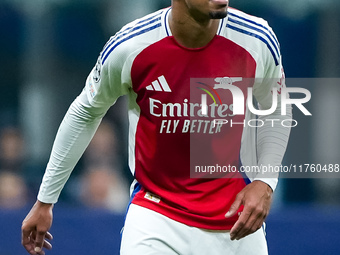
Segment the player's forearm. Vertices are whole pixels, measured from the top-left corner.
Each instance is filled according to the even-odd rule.
[[[278,180],[279,173],[271,170],[273,167],[280,166],[287,147],[288,142],[290,133],[290,128],[285,122],[285,126],[281,124],[283,120],[292,119],[292,111],[291,106],[288,106],[287,111],[287,115],[281,115],[281,111],[280,107],[272,114],[265,116],[259,116],[259,120],[263,120],[264,125],[257,129],[257,150],[258,166],[262,167],[260,173],[256,176],[255,180],[260,180],[266,183],[274,190],[275,190]]]
[[[69,177],[73,169],[88,145],[101,121],[102,118],[106,111],[106,109],[93,109],[88,103],[85,93],[82,93],[71,105],[64,118],[60,126],[54,142],[51,154],[38,195],[38,200],[45,203],[56,203],[61,191]]]

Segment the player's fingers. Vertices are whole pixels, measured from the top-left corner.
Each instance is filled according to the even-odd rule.
[[[34,243],[33,242],[25,245],[24,246],[24,247],[29,254],[34,255],[37,253],[34,251]]]
[[[236,241],[258,230],[262,225],[268,213],[268,209],[267,211],[264,207],[257,205],[258,206],[246,205],[246,209],[250,211],[251,213],[245,224],[241,230],[239,231],[235,237]]]
[[[253,225],[254,226],[251,226],[248,230],[248,231],[243,232],[245,233],[240,234],[240,238],[238,239],[236,240],[238,240],[247,236],[255,232],[262,227],[263,223],[263,219],[259,218],[258,218]]]
[[[239,218],[234,225],[230,231],[230,236],[231,240],[234,240],[239,237],[239,232],[242,231],[242,230],[247,223],[248,220],[251,215],[251,211],[250,211],[245,208],[243,212],[241,214]]]
[[[26,249],[29,254],[34,255],[36,254],[34,250],[34,241],[31,237],[32,230],[31,229],[24,226],[22,228],[22,244],[25,249]]]
[[[53,248],[52,247],[51,243],[46,240],[46,239],[51,240],[53,239],[53,237],[51,233],[50,232],[46,232],[45,237],[45,238],[44,242],[43,247],[49,250]]]
[[[243,196],[240,192],[236,197],[234,202],[233,203],[230,207],[228,212],[225,215],[226,218],[231,217],[234,215],[242,204],[243,198]]]
[[[240,228],[240,230],[235,237],[236,240],[238,240],[256,231],[262,224],[263,218],[258,216],[257,214],[253,212],[250,216],[245,224],[241,230]]]
[[[22,238],[21,236],[22,245],[24,245],[24,246],[30,243],[30,239],[31,231],[33,230],[29,229],[24,229],[23,227],[22,232]]]
[[[243,225],[238,230],[234,232],[233,233],[231,236],[234,240],[238,240],[242,237],[247,233],[254,223],[254,217],[255,216],[251,215],[245,221]]]
[[[43,247],[49,250],[53,248],[52,247],[51,243],[46,240],[47,239],[52,240],[53,238],[53,237],[48,231],[45,235],[45,239],[43,245]],[[36,231],[34,231],[33,233],[32,231],[31,238],[32,242],[34,245],[36,238]],[[43,252],[42,250],[39,254]],[[35,248],[31,249],[34,250],[34,249]]]
[[[53,248],[52,247],[51,243],[46,240],[44,240],[44,242],[43,247],[49,250]]]
[[[53,240],[53,237],[51,233],[50,232],[46,232],[45,238],[49,240]]]
[[[45,236],[47,232],[47,230],[42,229],[38,229],[40,230],[37,230],[36,234],[35,243],[35,249],[34,247],[35,252],[39,254],[43,254],[42,248],[44,243]]]

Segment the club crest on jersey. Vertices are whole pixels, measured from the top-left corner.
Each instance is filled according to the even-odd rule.
[[[214,89],[229,89],[229,86],[233,85],[234,82],[238,82],[243,80],[242,79],[241,77],[236,77],[232,78],[228,77],[217,77],[219,78],[215,78],[215,82],[217,82],[217,84],[215,84]]]
[[[101,60],[100,62],[101,57],[99,56],[95,67],[93,71],[93,81],[97,83],[100,81],[101,77],[101,67],[102,69]]]

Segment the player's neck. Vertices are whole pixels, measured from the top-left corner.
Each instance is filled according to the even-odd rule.
[[[213,39],[216,34],[219,24],[219,20],[213,19],[208,18],[208,19],[197,20],[185,12],[174,10],[174,6],[169,17],[169,23],[172,34],[178,43],[185,47],[190,48],[198,48],[203,47],[209,43]]]

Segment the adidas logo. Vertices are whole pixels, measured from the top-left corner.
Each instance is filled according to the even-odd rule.
[[[146,89],[149,90],[154,91],[158,91],[171,92],[171,90],[164,76],[162,75],[163,76],[159,76],[157,80],[153,81],[152,84],[147,86]]]

